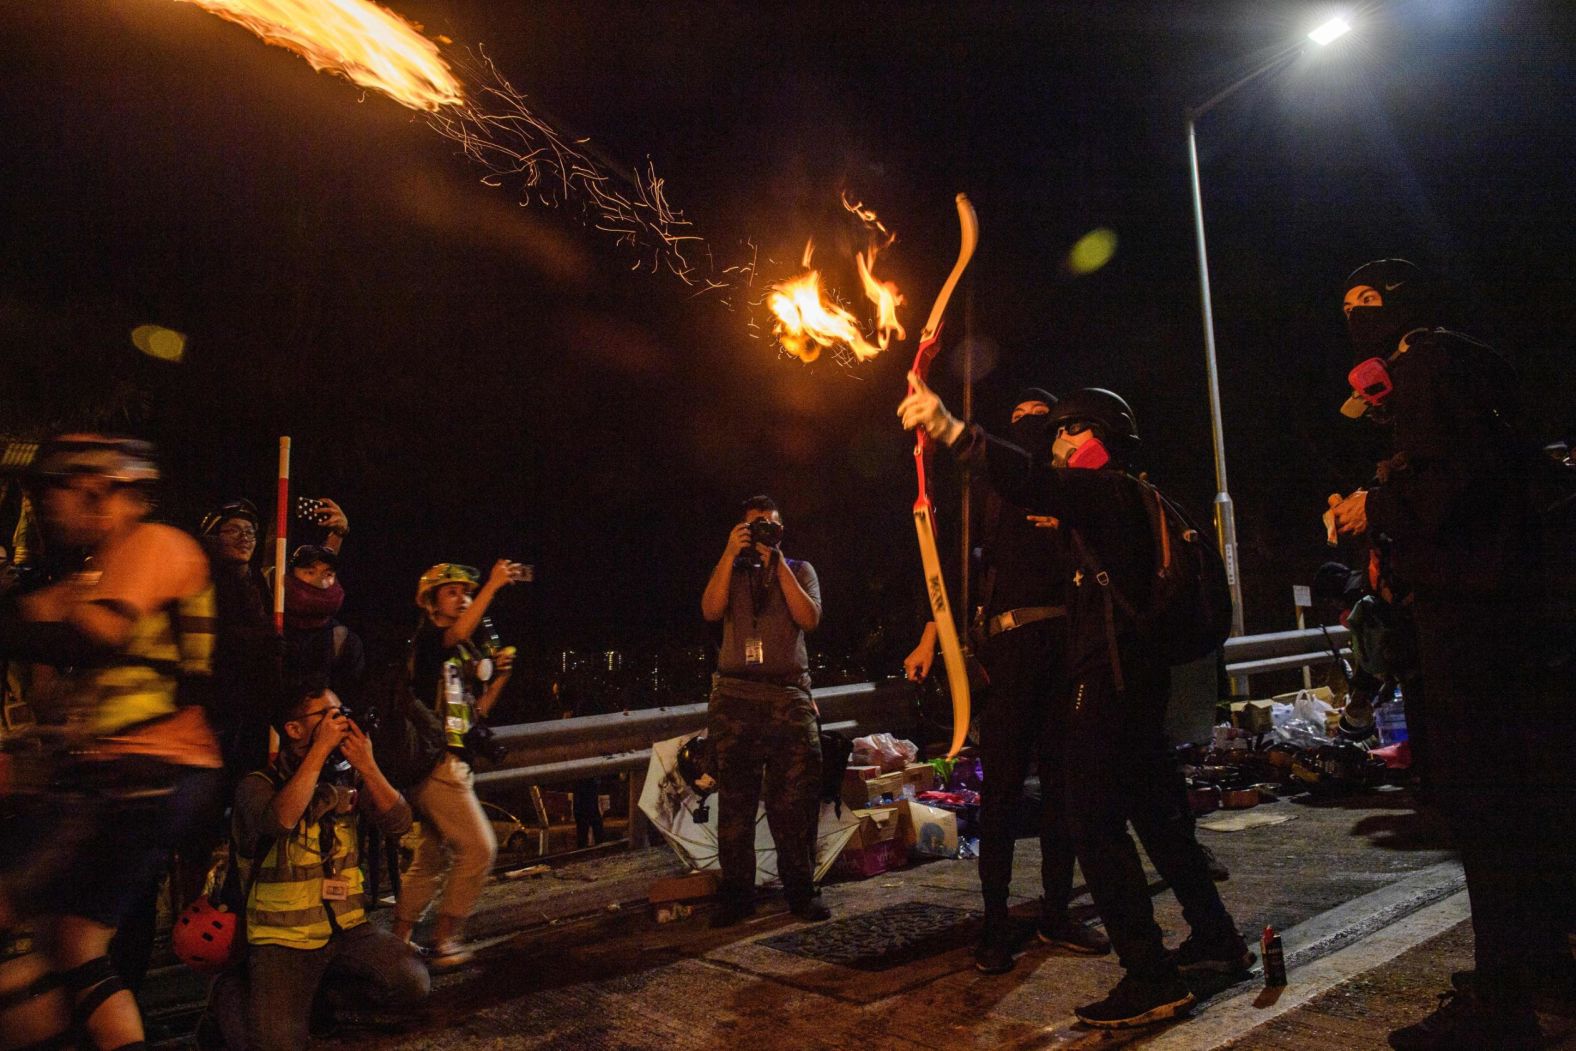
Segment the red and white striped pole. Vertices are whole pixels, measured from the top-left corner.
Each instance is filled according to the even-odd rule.
[[[276,523],[274,562],[274,619],[276,631],[282,632],[284,624],[285,577],[287,562],[287,538],[289,515],[289,483],[291,439],[287,436],[281,436],[279,440]]]

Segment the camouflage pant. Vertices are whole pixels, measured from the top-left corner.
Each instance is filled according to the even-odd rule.
[[[766,816],[777,851],[779,875],[790,902],[806,901],[813,892],[814,851],[821,777],[821,757],[815,712],[809,696],[795,689],[772,690],[773,697],[733,695],[724,683],[713,687],[708,714],[708,737],[713,743],[719,787],[718,845],[724,895],[746,896],[753,891],[755,871],[755,820],[764,782]]]

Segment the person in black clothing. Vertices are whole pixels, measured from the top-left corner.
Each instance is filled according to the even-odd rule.
[[[1068,546],[1053,517],[1029,514],[987,489],[984,540],[981,658],[991,681],[979,718],[981,755],[985,771],[981,804],[980,880],[985,907],[984,929],[975,953],[977,969],[992,975],[1012,970],[1018,941],[1007,911],[1015,840],[1012,817],[1032,761],[1038,769],[1042,796],[1040,834],[1043,895],[1037,933],[1041,941],[1083,954],[1108,953],[1110,942],[1101,931],[1070,918],[1068,910],[1073,884],[1075,858],[1062,812],[1061,762],[1057,753],[1065,730],[1063,678],[1067,644],[1066,585],[1072,574]],[[1028,388],[1019,395],[1009,421],[1013,443],[1041,461],[1048,459],[1054,434],[1047,425],[1056,398],[1039,388]],[[936,627],[932,621],[904,665],[907,678],[918,683],[928,675],[936,653]]]
[[[308,683],[327,686],[351,709],[356,710],[366,663],[360,637],[335,618],[344,601],[344,591],[338,580],[338,553],[322,545],[302,545],[291,555],[285,589],[284,676],[288,689],[301,691]]]
[[[1412,586],[1435,797],[1458,843],[1472,906],[1476,971],[1454,976],[1455,990],[1433,1015],[1389,1035],[1395,1048],[1532,1047],[1541,1041],[1533,1007],[1570,1009],[1576,1004],[1576,971],[1566,939],[1571,925],[1575,787],[1570,762],[1576,670],[1571,644],[1570,541],[1551,543],[1541,524],[1540,485],[1554,466],[1523,433],[1515,373],[1500,354],[1467,336],[1438,326],[1444,307],[1432,281],[1411,263],[1393,259],[1365,264],[1346,279],[1344,306],[1357,359],[1346,416],[1367,415],[1388,426],[1394,446],[1374,485],[1331,503],[1339,533],[1384,540],[1397,572]]]
[[[1114,1028],[1146,1024],[1184,1014],[1195,1003],[1180,969],[1241,973],[1252,960],[1216,890],[1189,823],[1176,815],[1178,767],[1164,739],[1163,721],[1170,688],[1169,668],[1147,626],[1122,614],[1107,588],[1120,589],[1130,608],[1144,608],[1155,568],[1152,531],[1141,484],[1118,467],[1137,442],[1137,428],[1127,403],[1107,390],[1085,389],[1059,401],[1047,418],[1055,435],[1049,464],[954,418],[916,374],[909,374],[910,392],[898,409],[908,429],[921,426],[961,457],[984,467],[995,491],[1029,512],[1057,517],[1074,553],[1069,602],[1069,654],[1065,688],[1066,731],[1062,739],[1063,805],[1078,861],[1126,975],[1104,1000],[1077,1008],[1078,1019],[1095,1027]],[[1130,820],[1145,837],[1150,858],[1181,901],[1193,934],[1174,953],[1167,951],[1155,920],[1142,867],[1127,827]]]
[[[251,501],[237,500],[225,504],[203,516],[198,535],[209,556],[215,585],[218,626],[214,664],[215,728],[220,738],[227,771],[248,771],[266,763],[270,722],[280,696],[280,638],[274,627],[269,587],[252,561],[258,545],[260,516]]]

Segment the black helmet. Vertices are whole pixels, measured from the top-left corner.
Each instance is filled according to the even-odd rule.
[[[254,527],[260,527],[261,519],[256,507],[252,502],[243,499],[228,502],[208,512],[201,521],[198,535],[205,536],[213,535],[222,523],[233,518],[242,518],[251,521]]]
[[[1103,432],[1102,439],[1115,451],[1123,447],[1138,444],[1139,440],[1135,416],[1126,401],[1112,391],[1101,388],[1086,388],[1069,393],[1054,404],[1049,415],[1049,425],[1053,430],[1071,422],[1083,422],[1098,425]]]

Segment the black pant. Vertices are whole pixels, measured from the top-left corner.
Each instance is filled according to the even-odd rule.
[[[593,778],[574,783],[572,790],[572,805],[576,828],[577,847],[582,848],[604,842],[606,838],[603,825],[599,794],[599,782]]]
[[[1149,652],[1134,642],[1124,654],[1125,690],[1117,691],[1110,667],[1097,667],[1071,679],[1068,699],[1068,727],[1063,750],[1065,815],[1080,867],[1122,965],[1139,978],[1163,973],[1170,965],[1153,910],[1143,869],[1127,826],[1130,820],[1140,832],[1152,863],[1175,890],[1194,932],[1210,938],[1235,929],[1209,877],[1203,854],[1192,834],[1192,823],[1183,806],[1179,772],[1163,738],[1162,725],[1169,692],[1169,668],[1141,658]]]
[[[1531,978],[1557,960],[1568,961],[1576,858],[1576,781],[1571,766],[1576,671],[1569,662],[1549,668],[1527,652],[1528,610],[1513,604],[1418,599],[1416,607],[1432,776],[1437,798],[1460,851],[1472,908],[1476,966],[1484,996],[1509,1006],[1524,1006]]]
[[[1037,765],[1042,789],[1040,831],[1043,910],[1050,917],[1066,911],[1073,883],[1074,853],[1063,816],[1061,744],[1065,731],[1065,693],[1061,690],[1065,656],[1065,618],[1033,623],[990,639],[983,654],[992,683],[979,721],[983,770],[980,819],[980,878],[987,915],[1005,914],[1010,887],[1015,843],[1013,814],[1020,799],[1031,761]]]

